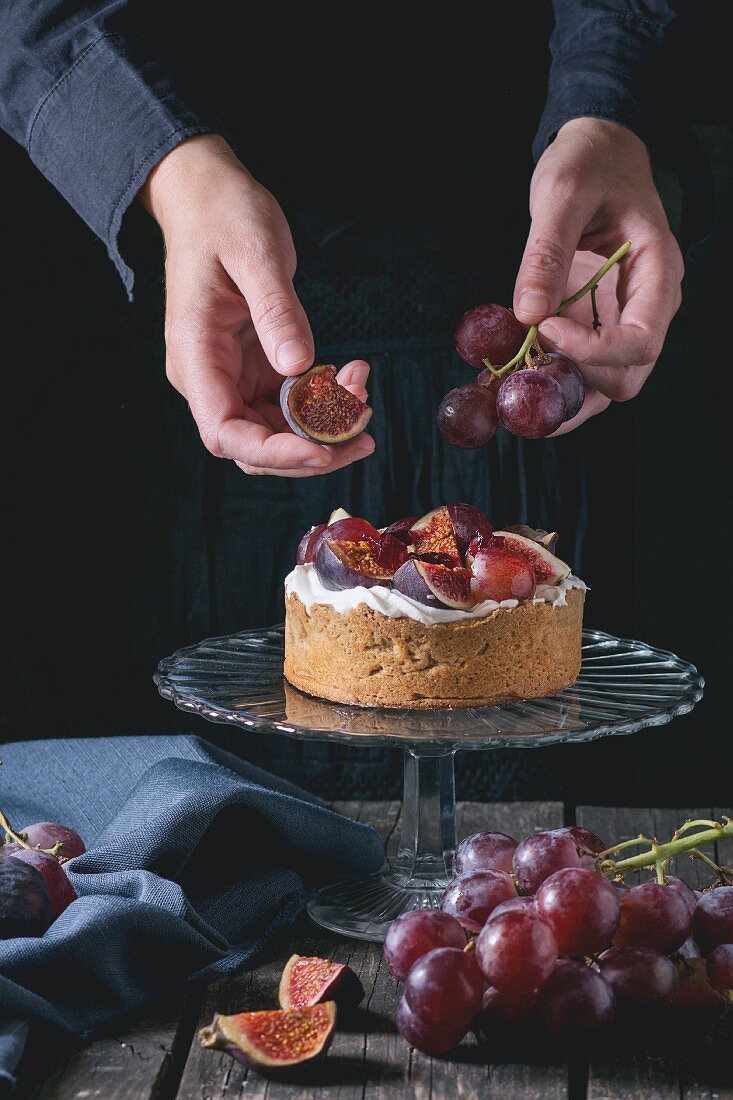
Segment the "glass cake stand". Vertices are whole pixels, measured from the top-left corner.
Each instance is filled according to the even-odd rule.
[[[162,660],[154,677],[159,693],[182,709],[212,721],[308,740],[403,748],[404,782],[400,837],[396,857],[386,871],[365,878],[349,880],[324,888],[309,906],[310,917],[319,924],[344,935],[372,941],[382,941],[391,921],[409,909],[438,906],[451,874],[451,860],[456,841],[455,822],[454,754],[462,749],[530,748],[631,733],[664,723],[690,711],[702,696],[704,681],[695,668],[672,653],[597,631],[583,630],[582,668],[576,685],[555,696],[497,707],[422,711],[356,707],[322,701],[299,692],[283,680],[283,626],[209,639]]]

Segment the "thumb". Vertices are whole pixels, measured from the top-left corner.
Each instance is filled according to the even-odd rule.
[[[300,374],[313,363],[314,355],[314,342],[308,319],[295,291],[291,276],[285,264],[271,257],[266,265],[254,270],[251,266],[232,275],[248,305],[254,327],[267,359],[277,372],[284,375]]]
[[[518,319],[525,324],[536,324],[556,311],[564,297],[571,265],[579,241],[585,227],[585,214],[577,201],[558,203],[557,196],[546,190],[544,195],[540,192],[532,198],[537,214],[533,217],[527,242],[515,285],[514,300],[514,311]]]

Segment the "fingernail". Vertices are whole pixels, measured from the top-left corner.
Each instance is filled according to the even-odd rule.
[[[555,325],[551,323],[544,323],[539,326],[539,331],[540,335],[551,343],[558,349],[560,345],[560,334]]]
[[[290,339],[283,342],[277,349],[276,355],[278,366],[281,370],[291,370],[296,367],[307,363],[310,359],[310,352],[308,347],[303,340],[297,339]]]
[[[549,311],[549,297],[543,292],[538,290],[528,289],[521,294],[519,302],[519,308],[526,313],[533,315],[546,315]]]

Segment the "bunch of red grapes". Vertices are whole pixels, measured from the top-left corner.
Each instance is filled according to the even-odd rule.
[[[674,876],[630,886],[601,874],[599,857],[607,848],[595,834],[575,826],[538,833],[519,843],[505,833],[485,832],[470,836],[459,845],[454,858],[455,877],[444,894],[441,910],[416,910],[402,915],[389,927],[383,954],[392,974],[405,984],[396,1009],[396,1028],[411,1045],[428,1054],[446,1053],[472,1030],[481,1045],[490,1047],[541,1035],[574,1042],[606,1032],[613,1021],[674,1018],[709,1023],[722,1013],[733,989],[733,886],[723,884],[699,893]]]
[[[439,408],[437,420],[441,433],[451,443],[466,450],[486,444],[494,435],[500,421],[513,435],[533,439],[546,437],[580,412],[586,394],[583,379],[576,364],[564,355],[544,353],[534,337],[524,357],[505,373],[496,369],[515,360],[528,339],[529,329],[518,320],[511,310],[496,304],[481,304],[468,311],[461,319],[455,332],[455,346],[461,358],[481,372],[476,381],[458,386],[445,396]]]
[[[4,831],[4,838],[0,831],[0,940],[21,936],[42,936],[51,923],[78,897],[66,873],[65,863],[85,851],[85,845],[78,833],[64,825],[51,822],[34,823],[17,832],[10,827],[4,815],[0,815],[0,825]]]

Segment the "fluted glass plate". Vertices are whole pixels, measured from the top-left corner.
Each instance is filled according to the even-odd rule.
[[[557,695],[503,706],[449,710],[414,711],[356,707],[319,700],[292,688],[283,678],[284,627],[280,625],[269,629],[253,630],[207,640],[178,651],[161,662],[154,678],[161,695],[183,709],[215,722],[231,723],[247,729],[309,739],[376,745],[415,745],[420,743],[449,748],[537,747],[568,741],[588,741],[608,735],[629,734],[646,727],[661,725],[691,710],[702,697],[704,682],[695,667],[673,654],[633,640],[622,640],[600,631],[584,630],[582,667],[577,684]]]

